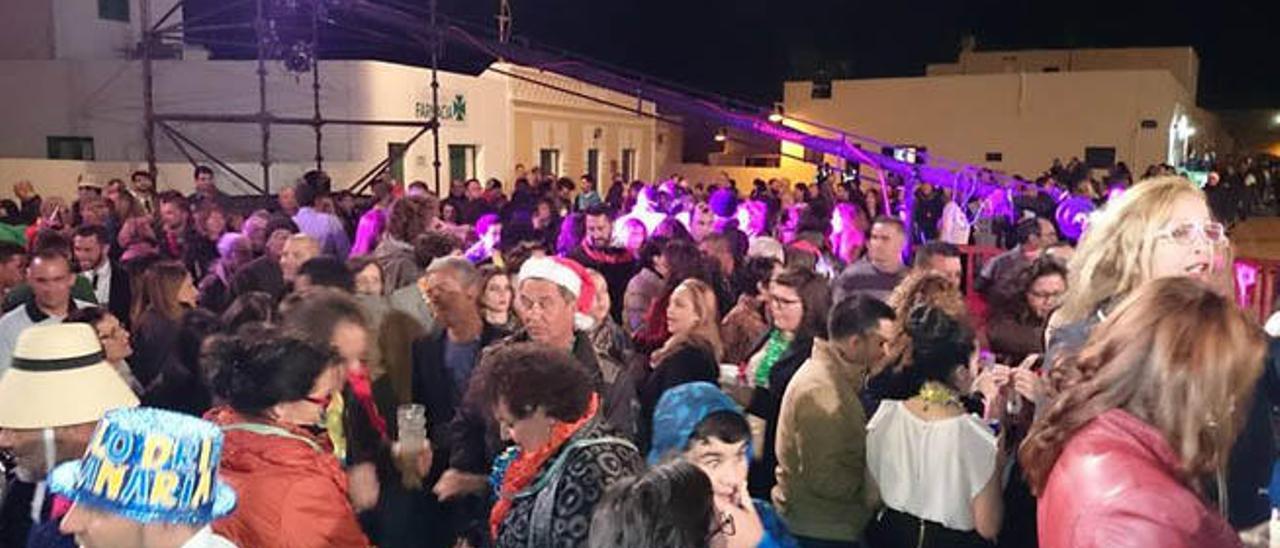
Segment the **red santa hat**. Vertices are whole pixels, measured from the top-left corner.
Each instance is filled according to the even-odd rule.
[[[577,299],[574,319],[575,329],[586,330],[593,328],[595,322],[590,313],[593,308],[597,289],[586,269],[575,261],[566,258],[554,257],[532,257],[523,264],[517,277],[520,283],[529,279],[536,279],[551,282],[569,291]]]

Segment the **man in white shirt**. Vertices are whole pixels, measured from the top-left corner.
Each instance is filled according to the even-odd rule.
[[[294,222],[298,227],[300,232],[309,236],[320,243],[321,253],[346,261],[350,250],[350,240],[341,221],[334,214],[321,212],[315,209],[315,204],[318,197],[318,191],[306,182],[301,182],[294,187],[294,193],[301,209],[292,217]]]
[[[75,279],[69,257],[57,250],[44,250],[33,256],[26,278],[32,290],[31,297],[21,306],[0,317],[0,377],[9,368],[15,345],[20,333],[31,326],[60,323],[74,309],[93,304],[72,300],[71,289]]]
[[[126,271],[110,259],[108,253],[110,236],[103,227],[83,226],[76,230],[73,236],[73,254],[76,266],[81,275],[90,282],[98,305],[106,309],[127,325],[130,313],[131,299],[130,285]]]

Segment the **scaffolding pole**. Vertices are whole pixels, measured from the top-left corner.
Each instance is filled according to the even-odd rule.
[[[435,190],[437,196],[444,196],[441,191],[441,173],[439,124],[439,89],[438,74],[441,43],[439,30],[437,23],[438,0],[431,0],[431,25],[432,29],[431,56],[432,69],[431,74],[432,107],[431,128],[433,135],[433,163]]]
[[[154,32],[150,20],[150,1],[143,1],[140,10],[142,37],[142,73],[143,83],[144,135],[147,170],[155,188],[158,188],[157,181],[156,155],[155,144],[155,119],[153,89],[154,83],[152,57],[152,47],[154,40]],[[166,19],[177,9],[176,4],[165,16],[162,22]]]

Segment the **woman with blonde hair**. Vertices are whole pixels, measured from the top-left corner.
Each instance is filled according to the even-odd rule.
[[[1261,329],[1227,298],[1196,281],[1168,277],[1144,285],[1113,309],[1079,353],[1059,363],[1051,375],[1060,394],[1031,429],[1020,453],[1030,485],[1038,495],[1039,543],[1044,548],[1128,545],[1159,546],[1240,546],[1240,540],[1229,524],[1203,501],[1202,478],[1216,476],[1218,493],[1226,489],[1224,469],[1262,369],[1267,340]]]
[[[1187,277],[1209,282],[1228,293],[1230,288],[1229,249],[1225,226],[1213,219],[1203,192],[1188,180],[1178,177],[1161,177],[1142,181],[1092,216],[1069,267],[1068,289],[1061,307],[1051,319],[1047,336],[1051,348],[1063,344],[1078,347],[1111,306],[1148,281],[1165,277]]]
[[[640,415],[637,421],[638,439],[645,443],[652,438],[652,418],[658,401],[667,390],[689,382],[702,381],[716,383],[719,375],[718,364],[723,352],[719,328],[718,308],[714,290],[706,282],[690,277],[678,285],[671,294],[666,313],[668,326],[671,335],[662,346],[653,352],[649,359],[649,369],[639,371],[641,378],[636,381]]]

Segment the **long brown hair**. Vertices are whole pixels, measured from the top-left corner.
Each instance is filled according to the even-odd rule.
[[[182,317],[183,308],[178,299],[178,294],[184,281],[189,278],[190,274],[182,263],[175,261],[160,261],[150,266],[143,275],[143,283],[138,286],[140,293],[133,303],[131,313],[133,325],[138,325],[142,315],[149,310],[154,310],[162,316],[170,320],[176,321]]]
[[[683,344],[698,343],[708,346],[717,361],[723,357],[723,345],[719,330],[718,308],[714,290],[704,281],[694,278],[687,278],[672,291],[673,298],[675,292],[683,288],[690,292],[698,322],[689,333],[673,334],[652,356],[653,363],[658,363],[678,350]]]
[[[1266,346],[1265,336],[1257,324],[1229,300],[1206,285],[1183,277],[1152,280],[1138,289],[1099,325],[1083,349],[1054,366],[1050,379],[1059,394],[1040,419],[1034,423],[1019,454],[1034,493],[1041,493],[1063,448],[1080,428],[1109,410],[1120,409],[1156,428],[1180,458],[1179,473],[1185,484],[1198,491],[1193,479],[1225,465],[1260,372]]]

